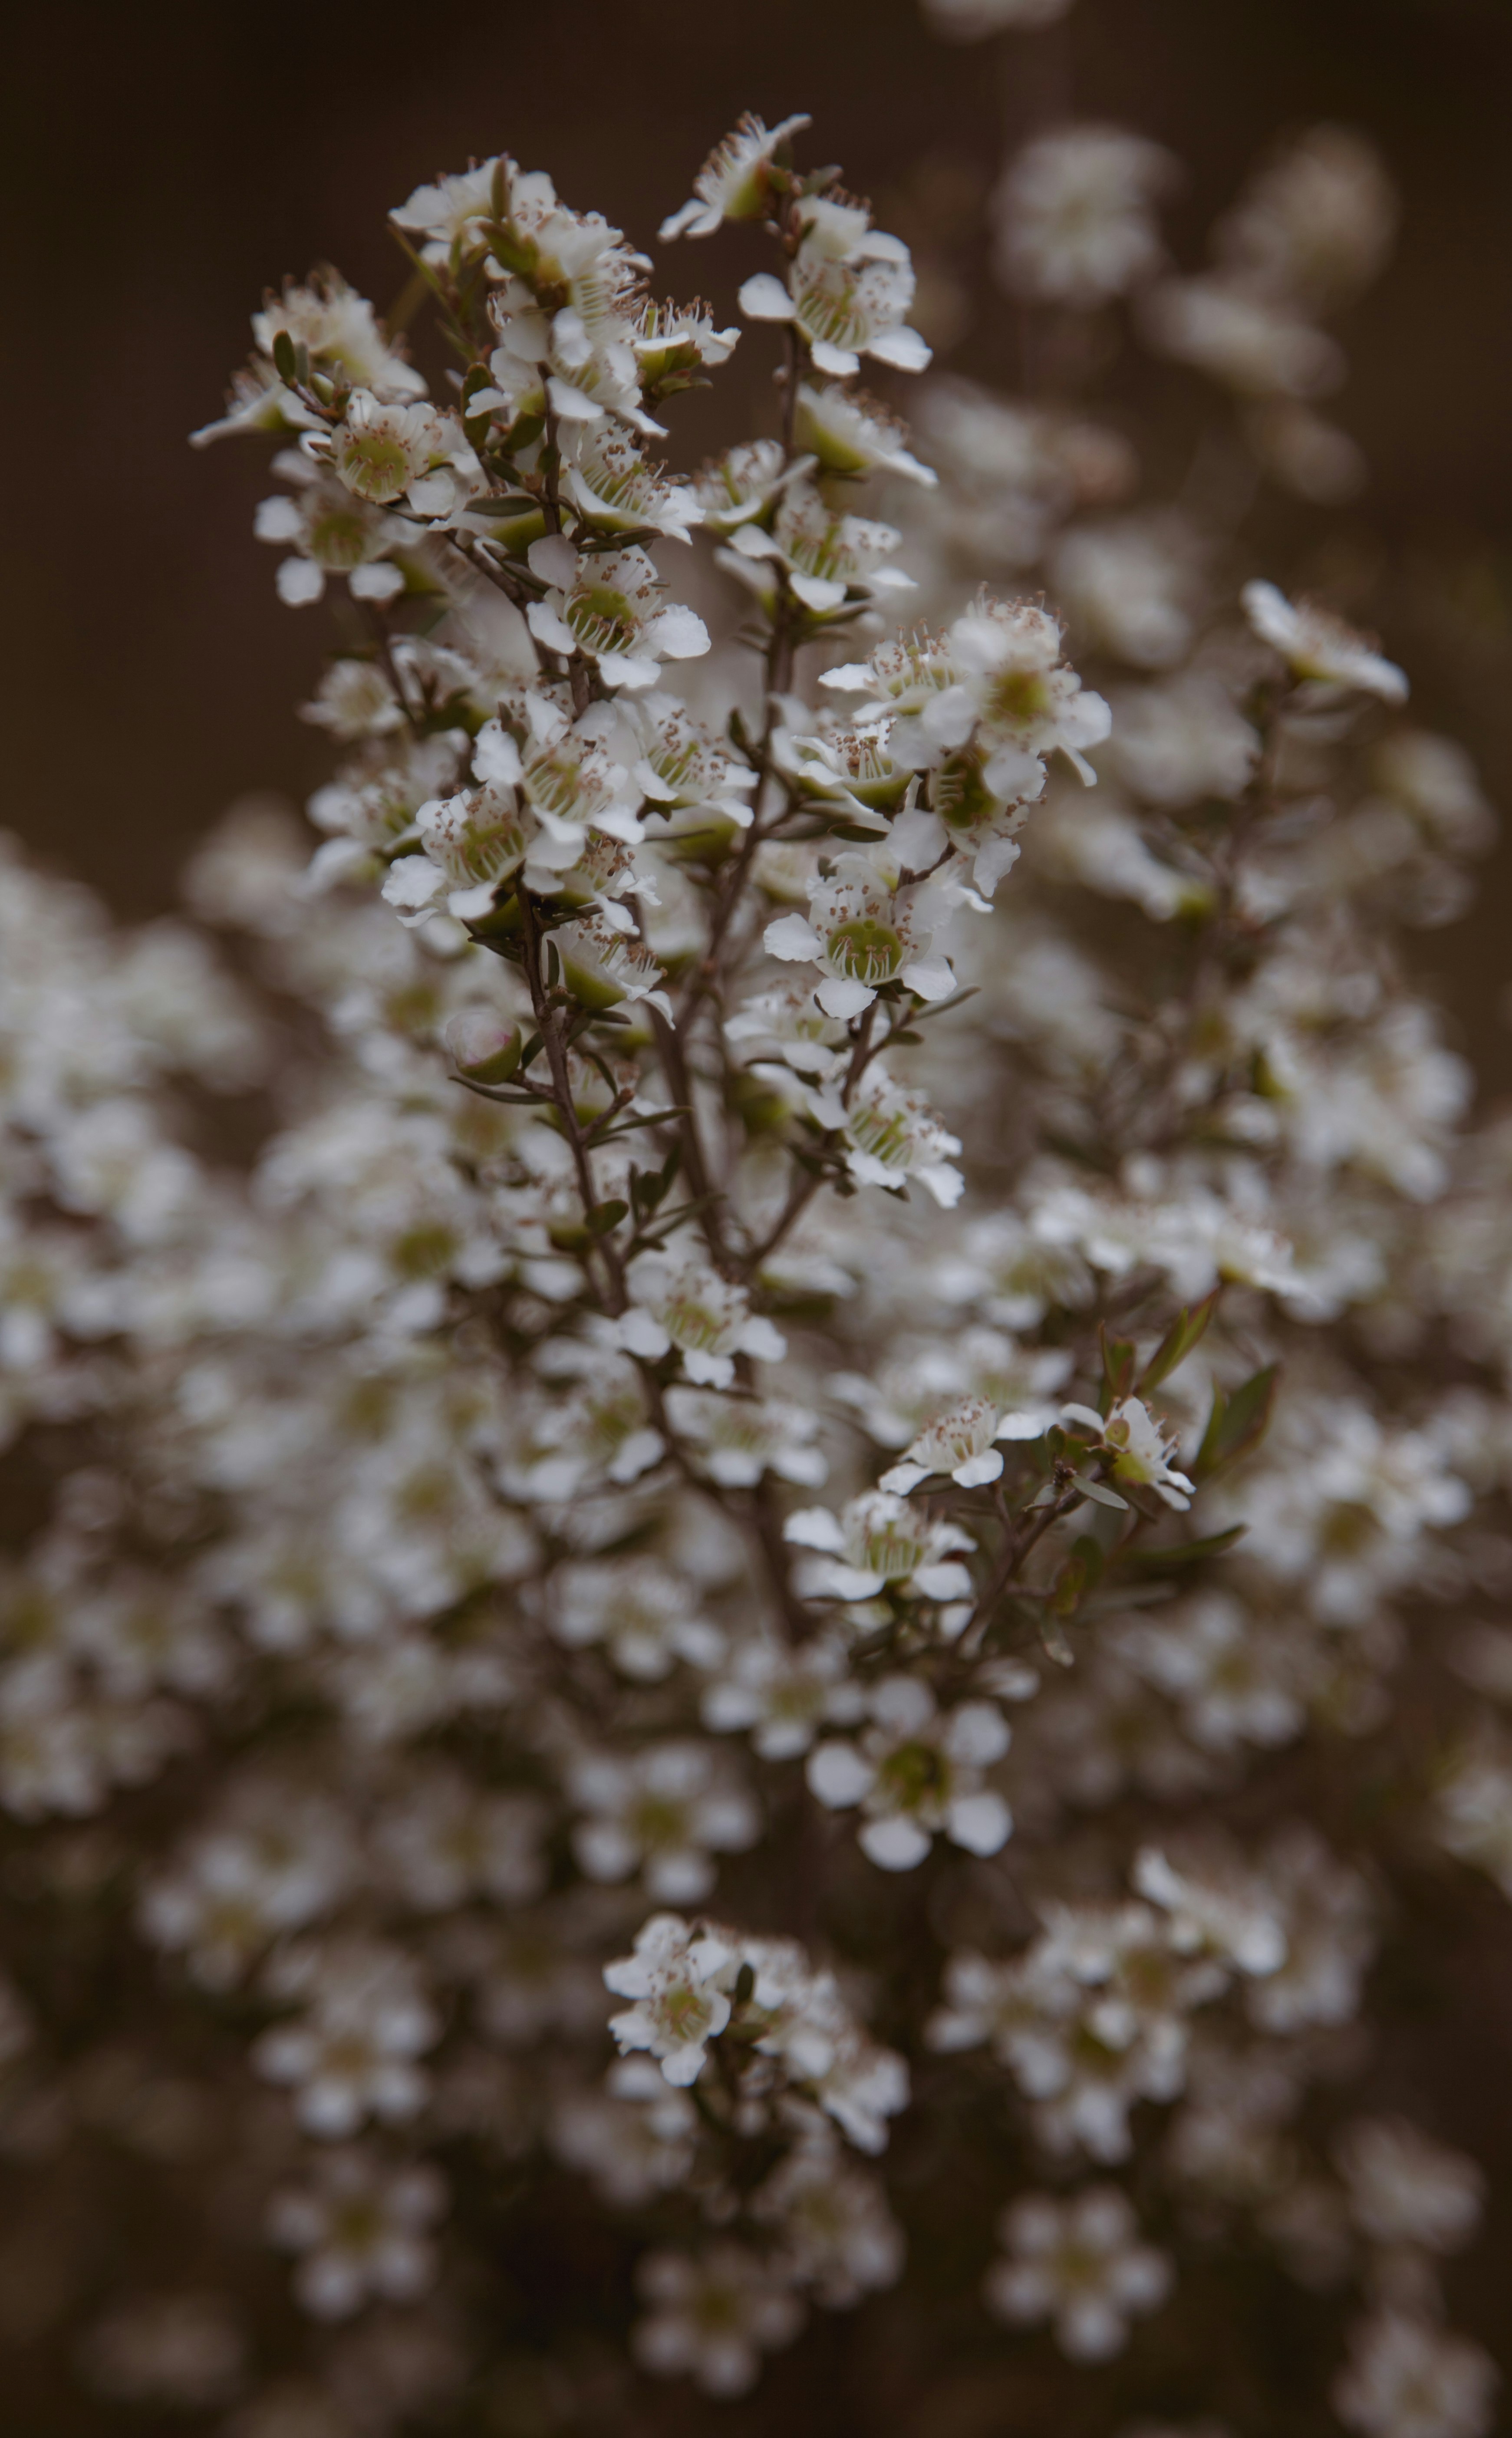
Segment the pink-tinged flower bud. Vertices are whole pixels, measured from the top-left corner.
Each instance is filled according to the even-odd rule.
[[[446,1029],[445,1042],[459,1072],[468,1080],[488,1085],[503,1084],[514,1074],[519,1063],[522,1044],[519,1028],[482,1007],[465,1009],[450,1019]]]

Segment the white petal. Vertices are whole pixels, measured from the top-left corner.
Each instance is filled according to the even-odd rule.
[[[869,662],[843,664],[821,674],[819,683],[829,689],[851,692],[870,690],[874,682],[874,674]]]
[[[403,908],[414,908],[431,904],[445,887],[445,874],[425,856],[413,855],[398,858],[390,868],[383,884],[382,896],[389,905]]]
[[[950,1804],[947,1814],[947,1832],[953,1843],[982,1858],[997,1853],[1011,1833],[1011,1816],[1004,1800],[994,1793],[989,1791],[958,1798]]]
[[[651,1360],[659,1359],[668,1352],[671,1340],[663,1326],[653,1315],[640,1307],[632,1306],[618,1321],[617,1332],[621,1345],[627,1351]]]
[[[739,1341],[741,1350],[758,1360],[772,1362],[783,1360],[787,1351],[786,1340],[768,1318],[755,1315],[744,1325]]]
[[[694,197],[662,221],[658,230],[659,241],[669,242],[685,233],[693,231],[695,222],[706,216],[708,207]]]
[[[960,1486],[970,1488],[983,1485],[999,1477],[1003,1470],[1003,1458],[995,1448],[971,1458],[953,1469],[951,1477]]]
[[[387,561],[378,561],[365,564],[351,571],[347,579],[349,591],[356,599],[380,603],[394,599],[404,590],[405,580],[402,570]]]
[[[878,335],[869,344],[866,352],[874,359],[903,370],[918,373],[926,368],[932,359],[932,350],[919,333],[905,326]]]
[[[860,1801],[875,1782],[875,1771],[853,1745],[847,1742],[837,1741],[820,1744],[810,1752],[805,1766],[805,1777],[811,1792],[828,1809],[846,1809]]]
[[[324,570],[313,561],[291,556],[281,562],[276,572],[275,586],[280,599],[288,606],[308,606],[321,599],[325,591],[325,579]]]
[[[860,368],[860,358],[851,350],[842,349],[821,340],[809,343],[814,362],[818,368],[835,378],[845,379],[854,375]]]
[[[587,423],[602,419],[605,410],[582,392],[555,377],[552,377],[547,383],[547,391],[552,408],[560,421],[571,423]]]
[[[532,542],[526,556],[531,572],[542,582],[564,591],[569,590],[576,580],[579,565],[578,553],[569,540],[559,533],[543,536]]]
[[[993,834],[988,837],[978,851],[975,861],[973,877],[976,887],[990,897],[997,883],[1019,859],[1021,848],[1016,840]]]
[[[911,1587],[923,1596],[935,1600],[948,1600],[973,1597],[975,1588],[968,1569],[958,1561],[946,1561],[917,1567],[909,1580]]]
[[[675,604],[660,612],[651,624],[650,639],[660,653],[671,659],[691,659],[708,653],[711,641],[705,623],[691,609]]]
[[[1001,1758],[1011,1745],[1011,1730],[994,1703],[976,1701],[963,1704],[951,1715],[947,1745],[953,1758],[971,1766],[985,1767]]]
[[[654,659],[603,650],[595,655],[600,674],[606,684],[615,688],[641,691],[651,688],[658,682],[660,673],[659,664]]]
[[[875,991],[864,983],[839,977],[829,976],[819,985],[815,995],[825,1013],[838,1020],[847,1021],[871,1005],[876,997]]]
[[[799,573],[789,573],[790,590],[805,608],[818,615],[841,607],[846,597],[846,585],[837,581],[811,576]]]
[[[843,1535],[836,1516],[828,1509],[821,1507],[795,1511],[785,1520],[782,1538],[790,1545],[820,1550],[829,1553],[838,1553],[844,1546]]]
[[[950,997],[956,989],[956,979],[950,965],[941,959],[910,963],[902,969],[900,980],[919,998],[928,1002],[940,1001]]]
[[[879,1485],[883,1490],[905,1495],[929,1476],[928,1468],[906,1460],[892,1467],[880,1476]]]
[[[768,954],[782,961],[803,961],[816,959],[822,952],[822,944],[818,935],[804,916],[795,913],[778,919],[767,926],[764,934],[764,946]]]
[[[866,1854],[878,1867],[892,1871],[905,1871],[916,1867],[929,1852],[932,1839],[914,1822],[903,1816],[890,1819],[869,1821],[860,1832],[858,1842]]]
[[[501,786],[517,785],[521,775],[520,756],[515,740],[498,720],[487,722],[477,737],[472,761],[473,773],[482,783]]]
[[[560,616],[543,602],[536,602],[529,605],[526,613],[527,624],[533,636],[549,648],[569,656],[577,650],[577,640]]]
[[[771,273],[761,273],[747,279],[739,291],[738,308],[746,318],[763,321],[784,322],[793,319],[793,304],[788,292],[780,280]]]
[[[920,1181],[941,1208],[954,1209],[965,1192],[965,1179],[959,1172],[944,1163],[939,1163],[915,1171]]]
[[[783,555],[775,538],[759,525],[748,522],[738,527],[730,537],[730,547],[743,557],[754,560],[779,558]]]

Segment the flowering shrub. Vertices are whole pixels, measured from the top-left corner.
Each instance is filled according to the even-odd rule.
[[[44,2226],[71,2210],[113,2228],[79,2276],[78,2371],[102,2400],[219,2416],[234,2437],[694,2427],[767,2373],[795,2409],[841,2376],[824,2315],[862,2313],[847,2390],[881,2427],[1026,2427],[1352,2429],[1371,2438],[1470,2438],[1493,2426],[1491,2359],[1446,2321],[1438,2263],[1475,2235],[1483,2175],[1374,2089],[1371,2040],[1424,1886],[1480,1872],[1512,1895],[1512,1670],[1505,1122],[1465,1131],[1468,1076],[1407,979],[1400,930],[1456,911],[1490,819],[1460,749],[1410,723],[1406,677],[1368,641],[1252,566],[1228,504],[1140,504],[1131,444],[1065,391],[1099,315],[1234,394],[1229,448],[1314,500],[1354,481],[1354,446],[1313,405],[1340,370],[1328,318],[1384,259],[1391,194],[1356,139],[1319,130],[1268,166],[1220,227],[1210,272],[1170,274],[1156,216],[1173,165],[1117,129],[1040,136],[1001,183],[993,259],[1064,370],[1031,402],[926,385],[917,445],[860,380],[925,371],[907,249],[803,154],[799,118],[730,134],[661,238],[745,243],[740,328],[659,299],[624,235],[503,155],[418,189],[392,219],[434,318],[435,379],[332,270],[268,297],[220,433],[266,439],[277,487],[256,514],[286,604],[331,608],[339,642],[305,712],[334,744],[312,857],[275,808],[242,805],[195,857],[185,922],[116,937],[79,891],[8,861],[0,901],[5,1153],[0,1404],[28,1530],[3,1585],[0,1800],[14,1824],[12,1969],[0,2005],[5,2149]],[[740,341],[777,353],[772,428],[676,473],[677,393],[718,375]],[[216,1096],[258,1090],[273,1118],[248,1176],[214,1155]],[[936,0],[944,31],[1049,22],[1056,0]]]

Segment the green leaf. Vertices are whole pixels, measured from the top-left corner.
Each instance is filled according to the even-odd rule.
[[[1085,1580],[1088,1590],[1096,1588],[1103,1570],[1106,1554],[1100,1543],[1089,1534],[1081,1534],[1072,1541],[1072,1555],[1081,1560],[1085,1570]]]
[[[1134,1549],[1119,1554],[1118,1564],[1139,1576],[1150,1577],[1181,1571],[1208,1558],[1221,1556],[1241,1537],[1248,1528],[1241,1523],[1204,1538],[1156,1548]]]
[[[593,1138],[595,1145],[606,1144],[629,1132],[667,1122],[691,1114],[690,1109],[684,1106],[676,1106],[617,1121],[611,1127]]]
[[[1068,1669],[1074,1665],[1074,1654],[1062,1628],[1059,1618],[1046,1609],[1039,1614],[1036,1621],[1042,1646],[1047,1657],[1059,1667]]]
[[[1184,1307],[1170,1326],[1145,1369],[1138,1382],[1139,1393],[1154,1388],[1178,1368],[1204,1335],[1213,1316],[1221,1288],[1216,1287],[1195,1307]]]
[[[1122,1510],[1128,1510],[1129,1501],[1089,1474],[1081,1473],[1075,1476],[1074,1485],[1085,1497],[1099,1505]]]
[[[1132,1393],[1138,1350],[1132,1341],[1109,1338],[1105,1325],[1099,1325],[1104,1377],[1100,1409],[1106,1415],[1112,1407]]]
[[[1257,1447],[1270,1422],[1278,1378],[1278,1365],[1271,1365],[1260,1370],[1229,1396],[1216,1387],[1208,1424],[1192,1470],[1197,1480],[1211,1480]]]
[[[1104,1554],[1099,1545],[1089,1535],[1081,1535],[1073,1544],[1072,1550],[1058,1572],[1051,1594],[1050,1608],[1056,1617],[1068,1617],[1076,1613],[1085,1594],[1095,1588],[1103,1571]]]
[[[601,1237],[612,1231],[627,1216],[628,1205],[624,1199],[614,1198],[596,1205],[587,1213],[587,1224],[591,1235]]]
[[[273,336],[272,352],[273,363],[281,380],[290,388],[297,382],[298,375],[294,343],[289,331],[285,328],[277,331]]]

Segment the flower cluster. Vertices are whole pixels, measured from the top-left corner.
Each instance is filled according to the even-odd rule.
[[[1409,721],[1406,675],[1330,607],[1293,597],[1193,505],[1139,502],[1135,447],[1054,383],[1016,402],[939,384],[919,443],[858,381],[923,371],[908,249],[826,171],[800,168],[799,117],[733,131],[661,237],[767,243],[732,328],[659,296],[624,234],[501,154],[417,189],[392,219],[456,361],[437,388],[335,272],[269,295],[219,433],[269,439],[278,489],[256,513],[288,606],[336,596],[341,640],[305,711],[337,755],[302,830],[266,803],[234,808],[191,863],[184,920],[118,934],[72,885],[0,865],[0,1424],[26,1528],[0,1581],[0,1807],[17,1828],[0,2018],[0,2144],[60,2247],[90,2232],[58,2290],[99,2293],[150,2177],[172,2292],[111,2291],[67,2359],[107,2404],[236,2412],[235,2438],[437,2427],[642,2429],[639,2376],[739,2395],[805,2328],[885,2292],[909,2429],[959,2419],[928,2392],[936,2311],[1004,2378],[1124,2357],[1116,2412],[1216,2406],[1379,2438],[1472,2438],[1493,2427],[1490,2357],[1447,2326],[1439,2264],[1475,2234],[1482,2170],[1403,2113],[1388,1956],[1425,1911],[1512,1892],[1512,1442],[1506,1121],[1468,1122],[1469,1081],[1395,939],[1458,908],[1490,818],[1461,750]],[[1100,125],[1036,135],[994,195],[994,261],[1045,352],[1094,362],[1128,297],[1134,335],[1240,397],[1243,445],[1305,497],[1338,492],[1343,443],[1312,413],[1336,362],[1325,322],[1383,258],[1393,210],[1374,159],[1334,129],[1300,137],[1219,225],[1213,272],[1173,274],[1155,218],[1171,165],[1144,140]],[[779,353],[775,428],[677,471],[678,394],[718,373],[738,342]],[[1285,2344],[1289,2283],[1348,2301],[1300,2405]],[[1060,0],[932,0],[948,34],[1047,26]]]

